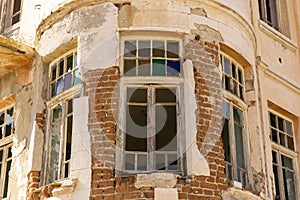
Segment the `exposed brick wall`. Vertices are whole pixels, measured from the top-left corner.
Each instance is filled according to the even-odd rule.
[[[27,191],[26,200],[37,200],[39,199],[38,194],[34,193],[34,189],[35,190],[39,188],[40,176],[40,172],[38,171],[32,171],[28,173],[27,178],[28,176]]]

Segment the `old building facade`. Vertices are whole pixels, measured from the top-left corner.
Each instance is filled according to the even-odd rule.
[[[65,200],[153,199],[157,200],[196,199],[267,199],[300,200],[300,161],[298,153],[300,146],[300,2],[296,0],[246,0],[240,1],[218,0],[54,0],[0,0],[0,198],[8,200]]]

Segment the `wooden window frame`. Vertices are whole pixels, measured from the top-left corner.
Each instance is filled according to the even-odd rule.
[[[52,68],[55,64],[59,64],[62,59],[65,64],[68,57],[77,53],[76,48],[67,52],[49,64],[49,80],[48,95],[49,101],[46,103],[47,107],[46,120],[47,118],[46,132],[47,134],[45,143],[44,160],[45,165],[43,166],[44,172],[42,175],[43,184],[46,185],[59,180],[67,178],[70,176],[71,168],[70,164],[72,157],[71,158],[72,148],[70,154],[70,159],[66,159],[67,139],[68,133],[67,131],[68,117],[73,117],[73,112],[68,114],[68,101],[73,100],[79,96],[82,87],[81,82],[75,85],[73,85],[65,90],[63,90],[55,96],[51,97],[51,84],[56,82],[58,78],[52,81]],[[59,150],[57,172],[57,177],[55,177],[51,180],[49,180],[50,173],[51,145],[52,124],[53,114],[53,109],[60,107],[61,109],[60,125],[61,125],[59,136],[60,137],[59,146]],[[74,56],[73,61],[73,68],[71,72],[72,74],[76,69],[77,71],[79,66],[75,65]],[[68,165],[68,175],[65,174],[65,170]],[[66,68],[66,63],[64,66],[64,73]],[[64,77],[66,73],[59,77]],[[73,135],[73,129],[70,134]],[[71,135],[71,141],[72,137]],[[71,142],[72,147],[72,141]]]
[[[298,190],[299,185],[298,174],[299,174],[298,170],[297,161],[298,153],[296,152],[295,133],[294,125],[293,120],[292,120],[286,116],[274,110],[270,109],[269,108],[268,117],[269,121],[270,139],[272,148],[272,152],[274,152],[273,151],[277,153],[277,164],[274,163],[274,158],[272,162],[272,166],[276,165],[278,168],[278,175],[279,185],[280,199],[286,199],[285,197],[285,193],[283,176],[282,169],[284,168],[282,165],[281,155],[282,155],[291,159],[292,161],[293,172],[294,184],[295,195],[296,199],[299,199],[299,193],[298,195],[299,189]],[[277,117],[278,118],[279,117],[286,121],[292,123],[293,136],[294,142],[294,150],[293,150],[289,148],[285,145],[281,145],[280,142],[280,138],[277,139],[279,139],[279,143],[272,141],[271,135],[271,131],[274,127],[271,126],[270,117],[271,113]],[[276,192],[275,174],[273,169],[272,169],[274,177],[274,184],[275,190]],[[273,153],[272,156],[273,159],[273,155]],[[277,120],[276,123],[278,122]]]
[[[236,61],[231,57],[223,52],[220,53],[220,58],[222,73],[222,88],[227,91],[234,95],[243,101],[245,100],[245,83],[244,68]],[[226,73],[225,70],[225,60],[226,58],[229,62],[230,68],[230,74]],[[229,81],[229,85],[230,83],[229,89],[226,89],[226,77]],[[232,65],[236,66],[235,67],[235,71],[236,77],[233,76]],[[232,90],[234,90],[234,83],[238,89],[236,93]],[[241,78],[244,79],[240,81],[239,74],[240,73],[241,73]],[[241,87],[242,89],[242,90],[240,89]]]
[[[2,161],[0,161],[2,165],[1,165],[0,184],[0,198],[6,199],[7,196],[8,198],[9,186],[9,180],[6,179],[7,163],[8,161],[12,161],[12,156],[9,158],[7,158],[9,148],[12,148],[13,143],[13,139],[14,131],[10,135],[1,139],[0,140],[0,151],[2,151],[3,149]],[[16,105],[12,104],[0,110],[0,113],[5,112],[13,108],[13,114],[11,123],[14,125],[15,117],[14,119],[15,106]],[[6,124],[4,121],[4,125]],[[4,185],[7,184],[6,186]],[[6,193],[5,191],[6,189]]]
[[[116,159],[116,176],[121,176],[131,174],[147,173],[160,172],[166,172],[180,174],[185,174],[186,167],[185,164],[185,153],[183,152],[185,148],[185,137],[184,133],[183,124],[184,119],[182,111],[184,106],[183,103],[183,87],[184,78],[183,80],[182,62],[183,64],[181,55],[183,55],[182,40],[178,35],[171,36],[168,34],[157,34],[159,33],[152,34],[142,33],[135,35],[124,35],[121,39],[120,46],[122,56],[124,54],[124,42],[128,40],[155,40],[166,41],[170,40],[179,42],[179,56],[178,60],[180,60],[180,72],[178,76],[133,76],[125,76],[123,66],[124,68],[124,61],[123,56],[120,57],[120,66],[122,66],[120,69],[122,77],[120,79],[120,90],[119,115],[118,120],[119,124],[117,132],[120,139],[121,140],[117,140]],[[176,94],[177,130],[177,155],[179,155],[178,164],[178,170],[155,170],[154,161],[154,156],[149,157],[150,162],[147,163],[148,166],[147,171],[129,170],[125,170],[125,129],[125,123],[126,117],[124,117],[126,110],[126,87],[142,87],[146,85],[151,85],[154,87],[164,87],[162,88],[176,87]]]

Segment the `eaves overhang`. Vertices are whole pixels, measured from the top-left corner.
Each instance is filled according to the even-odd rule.
[[[0,35],[0,78],[6,74],[12,71],[27,70],[31,68],[32,66],[35,52],[34,49],[26,45],[11,39],[4,36]]]

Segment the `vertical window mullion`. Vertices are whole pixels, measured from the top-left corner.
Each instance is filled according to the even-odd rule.
[[[155,104],[154,106],[155,91],[153,86],[149,86],[148,89],[148,107],[149,113],[148,118],[149,116],[149,122],[147,126],[149,125],[149,128],[147,128],[147,140],[149,156],[147,157],[149,157],[148,161],[150,170],[151,171],[155,169]]]
[[[229,134],[231,154],[231,160],[232,168],[233,175],[232,173],[233,179],[233,180],[237,180],[238,176],[237,169],[236,149],[234,125],[233,107],[231,103],[230,104],[230,111],[229,128]]]

